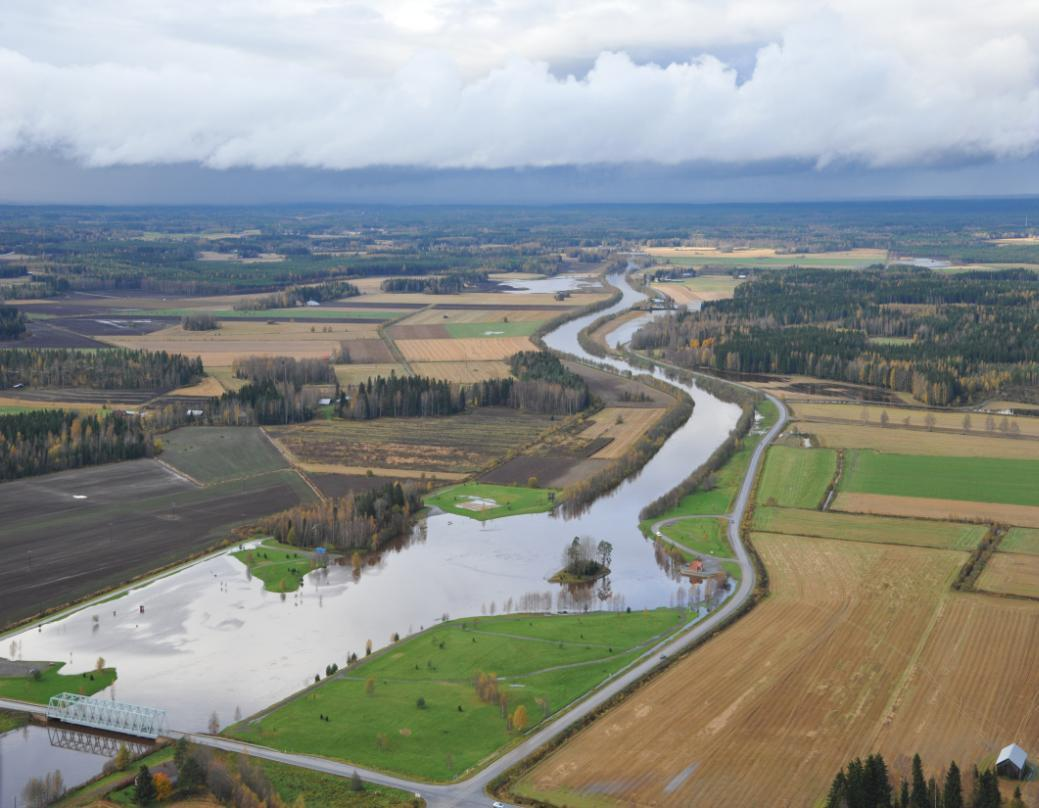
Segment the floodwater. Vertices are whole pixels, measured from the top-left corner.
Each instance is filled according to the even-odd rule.
[[[19,658],[65,660],[71,672],[92,668],[99,656],[118,668],[119,680],[101,696],[169,710],[169,726],[182,730],[203,730],[214,712],[222,725],[256,712],[302,688],[334,661],[342,665],[350,651],[363,655],[366,640],[378,647],[388,644],[394,631],[404,635],[446,617],[455,618],[515,610],[635,609],[684,603],[697,597],[668,561],[637,529],[639,510],[697,468],[724,439],[738,418],[739,409],[693,387],[695,411],[641,471],[573,519],[541,513],[482,522],[449,514],[433,515],[417,526],[412,537],[356,573],[350,566],[336,566],[309,574],[299,592],[284,595],[265,591],[260,581],[250,579],[244,566],[226,554],[212,557],[165,577],[135,588],[126,597],[95,605],[0,641],[4,653],[13,640]],[[564,547],[578,534],[613,542],[613,574],[593,586],[575,590],[547,582],[559,568]],[[566,323],[546,338],[551,347],[582,356],[575,335],[601,312]],[[613,280],[624,291],[618,312],[642,297],[619,277]],[[607,360],[621,371],[628,368],[623,362]]]
[[[598,281],[594,276],[569,274],[564,274],[543,279],[521,280],[514,280],[502,281],[508,287],[505,291],[512,294],[547,293],[554,293],[562,291],[575,291],[584,287],[598,287]]]
[[[117,753],[120,740],[58,727],[44,727],[30,724],[22,728],[0,735],[0,808],[19,808],[27,805],[22,793],[30,779],[59,770],[66,788],[78,786],[100,773],[105,762]],[[146,747],[131,744],[135,751],[144,752]]]

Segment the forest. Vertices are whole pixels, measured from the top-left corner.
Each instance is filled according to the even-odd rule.
[[[303,287],[295,286],[258,298],[239,302],[234,306],[235,310],[246,311],[290,308],[303,305],[312,300],[319,303],[360,295],[359,287],[345,281],[336,280]]]
[[[35,387],[80,387],[98,389],[149,390],[166,390],[195,383],[203,377],[202,360],[172,353],[129,349],[110,349],[95,351],[83,351],[68,349],[0,349],[0,388],[23,384]]]
[[[235,377],[253,382],[273,381],[292,384],[297,391],[305,385],[336,385],[337,380],[333,366],[323,359],[299,359],[289,356],[267,357],[263,356],[237,358],[233,361],[232,370]]]
[[[391,278],[384,280],[381,284],[382,291],[394,293],[459,294],[467,288],[480,285],[487,282],[488,276],[485,271],[466,271],[423,278]]]
[[[153,441],[138,419],[112,412],[101,415],[86,415],[60,410],[39,410],[31,412],[0,416],[0,480],[8,480],[86,466],[149,456],[153,453]]]
[[[634,335],[632,347],[638,350],[658,350],[670,361],[683,367],[758,373],[800,374],[869,385],[909,393],[926,404],[947,405],[971,401],[1009,386],[1039,384],[1039,274],[1022,269],[945,275],[909,268],[893,270],[834,271],[828,270],[793,270],[761,276],[737,288],[733,299],[705,304],[699,312],[686,312],[650,323]]]
[[[15,307],[11,306],[0,306],[0,340],[10,340],[19,338],[26,330],[27,319],[24,313]]]
[[[404,536],[411,529],[414,514],[422,508],[420,491],[411,483],[387,482],[384,486],[364,492],[351,493],[344,497],[296,507],[285,512],[268,517],[258,524],[258,529],[284,543],[305,547],[325,546],[340,550],[374,551],[388,541]]]

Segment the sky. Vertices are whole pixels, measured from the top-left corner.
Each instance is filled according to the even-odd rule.
[[[1039,4],[1008,0],[670,0],[441,0],[177,0],[5,0],[0,23],[0,202],[385,201],[721,201],[1039,193]]]

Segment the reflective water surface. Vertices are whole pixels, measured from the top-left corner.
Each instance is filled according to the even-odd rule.
[[[341,665],[350,651],[362,654],[367,639],[377,648],[388,643],[392,634],[413,632],[446,616],[453,618],[512,610],[650,607],[672,604],[690,598],[689,587],[637,529],[639,510],[702,464],[735,424],[739,409],[694,388],[695,414],[666,443],[642,471],[573,519],[545,514],[524,515],[483,523],[448,514],[433,515],[415,528],[413,536],[359,571],[342,565],[309,574],[301,591],[285,595],[268,592],[228,555],[212,557],[169,576],[134,588],[126,597],[93,606],[3,640],[4,652],[13,639],[22,658],[65,660],[72,672],[92,667],[99,656],[118,668],[119,679],[103,696],[169,710],[169,726],[184,730],[203,730],[215,711],[221,724],[255,712],[305,686],[332,661]],[[574,592],[546,581],[559,567],[563,548],[574,536],[585,534],[614,543],[612,575],[595,586]],[[546,339],[551,347],[583,356],[575,335],[600,312],[565,324]],[[625,309],[641,297],[618,277],[613,280],[625,293],[615,310]],[[612,360],[608,363],[623,370],[626,364]]]

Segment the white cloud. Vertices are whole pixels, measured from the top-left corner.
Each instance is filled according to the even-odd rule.
[[[87,165],[128,165],[192,161],[216,168],[298,166],[342,169],[378,165],[457,167],[551,166],[646,161],[667,164],[695,161],[739,164],[770,160],[847,161],[876,166],[909,165],[953,159],[1021,157],[1039,149],[1039,7],[1029,3],[915,0],[700,0],[685,2],[463,0],[378,2],[321,0],[207,1],[112,0],[72,3],[7,0],[0,35],[0,152],[54,148]],[[753,71],[742,76],[720,56],[754,48]],[[580,75],[559,74],[559,65],[590,64]]]

